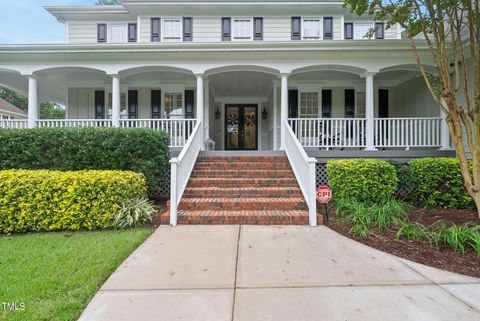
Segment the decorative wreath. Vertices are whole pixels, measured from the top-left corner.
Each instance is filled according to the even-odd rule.
[[[254,115],[248,115],[246,116],[245,117],[245,124],[247,127],[251,127],[255,126],[255,122],[256,118]]]
[[[234,113],[230,113],[227,118],[227,122],[228,126],[235,126],[239,124],[239,121],[238,114]]]

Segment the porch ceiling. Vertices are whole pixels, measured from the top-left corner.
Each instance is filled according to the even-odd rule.
[[[273,87],[273,81],[276,77],[272,75],[264,73],[248,71],[232,71],[213,75],[209,77],[210,83],[210,87],[215,96],[226,97],[237,97],[241,96],[256,97],[264,97],[268,96]]]

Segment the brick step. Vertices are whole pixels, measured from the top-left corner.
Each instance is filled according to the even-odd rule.
[[[194,169],[203,170],[249,170],[253,169],[260,170],[291,170],[290,164],[287,162],[196,162]]]
[[[271,210],[251,211],[244,210],[242,211],[179,211],[177,219],[178,224],[198,224],[209,225],[218,224],[253,225],[308,225],[308,211],[297,211],[293,210],[287,211],[284,210],[280,211]],[[169,214],[167,212],[160,217],[161,224],[169,224]],[[317,216],[318,224],[321,224],[322,219],[321,215]]]
[[[298,187],[298,184],[295,178],[221,178],[223,177],[217,178],[192,177],[189,181],[188,187],[211,187],[226,188],[234,186],[237,187]]]
[[[293,170],[215,170],[202,170],[194,169],[192,172],[191,177],[198,177],[211,178],[220,177],[243,178],[294,178]]]
[[[288,158],[285,156],[217,156],[199,156],[196,161],[200,163],[225,162],[231,163],[236,162],[279,162],[288,163]]]
[[[223,210],[227,211],[244,210],[309,210],[303,198],[260,198],[255,198],[183,198],[178,207],[179,210]]]
[[[242,187],[228,187],[224,188],[212,187],[187,187],[184,192],[183,197],[186,198],[227,198],[250,197],[267,197],[271,198],[292,197],[303,197],[301,190],[297,187]]]

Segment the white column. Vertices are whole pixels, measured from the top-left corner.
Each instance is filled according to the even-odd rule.
[[[38,85],[36,77],[32,75],[28,76],[28,128],[32,128],[36,127],[36,123],[38,116]]]
[[[440,111],[440,115],[442,118],[440,129],[441,150],[451,150],[450,138],[449,129],[446,119],[446,115],[442,109]],[[444,107],[448,110],[448,107],[445,102],[443,98],[441,98],[441,102]]]
[[[120,123],[121,103],[120,83],[120,79],[118,75],[113,75],[112,78],[112,123],[113,127],[120,127]]]
[[[197,121],[198,122],[202,122],[203,125],[204,107],[204,87],[203,82],[204,84],[203,74],[198,74],[196,75],[197,79],[197,86],[196,91],[197,95],[196,100],[196,110],[195,114]],[[202,136],[200,140],[202,143],[202,148],[201,146],[202,151],[204,148],[203,143],[204,141],[203,136],[203,132],[200,128],[200,133]]]
[[[374,145],[374,134],[375,136],[374,127],[374,94],[373,77],[375,73],[367,72],[365,76],[366,80],[366,135],[366,146],[365,150],[369,151],[373,151],[377,150]]]
[[[277,119],[277,110],[278,106],[277,93],[277,84],[276,80],[273,80],[273,128],[273,150],[278,150],[277,141],[277,126],[278,128]]]
[[[210,108],[209,101],[210,103],[209,94],[209,80],[205,80],[204,83],[204,133],[204,138],[206,141],[209,137],[209,126]]]
[[[285,150],[285,134],[286,134],[285,130],[284,125],[288,118],[288,74],[282,74],[281,77],[281,122],[280,126],[281,132],[281,150]]]

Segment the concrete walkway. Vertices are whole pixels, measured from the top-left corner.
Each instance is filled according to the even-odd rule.
[[[179,226],[175,228],[161,227],[119,267],[97,294],[82,315],[80,321],[120,321],[124,320],[189,321],[266,321],[308,321],[329,320],[389,321],[404,320],[427,321],[480,320],[480,280],[438,270],[392,256],[348,239],[325,227],[287,226]]]

